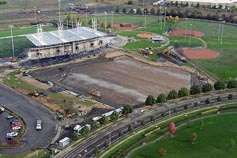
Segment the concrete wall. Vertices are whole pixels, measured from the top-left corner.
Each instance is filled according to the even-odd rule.
[[[44,47],[32,48],[27,51],[26,54],[27,55],[29,60],[31,59],[35,59],[53,57],[58,56],[66,54],[75,54],[83,52],[88,51],[94,50],[105,46],[109,43],[108,37],[104,37],[106,38],[102,38],[94,39],[86,41],[74,42],[63,44],[48,47]]]

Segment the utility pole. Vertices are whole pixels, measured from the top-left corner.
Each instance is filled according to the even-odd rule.
[[[223,21],[222,24],[222,28],[221,35],[220,42],[222,45],[223,40],[223,36],[224,28],[224,22],[226,21]]]

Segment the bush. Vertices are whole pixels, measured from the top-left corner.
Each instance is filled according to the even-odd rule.
[[[198,85],[193,85],[190,89],[190,94],[195,95],[196,94],[200,94],[201,92],[201,87]]]
[[[208,97],[205,102],[207,104],[211,103],[210,102],[210,99]]]
[[[202,92],[204,93],[209,92],[213,90],[213,86],[209,83],[206,83],[202,88]]]
[[[130,0],[128,1],[128,5],[132,5],[134,3],[132,2],[134,1]]]
[[[218,103],[219,102],[223,100],[222,99],[219,95],[217,98]]]
[[[147,105],[151,105],[155,104],[156,100],[155,99],[152,95],[149,95],[146,99],[145,104]]]
[[[187,110],[188,109],[188,105],[186,105],[188,104],[184,105],[184,110]]]
[[[128,114],[133,112],[133,107],[131,105],[127,105],[123,107],[122,112],[123,115],[128,115]]]
[[[224,82],[218,81],[216,83],[215,81],[214,88],[216,90],[220,90],[225,89],[225,85]]]
[[[233,99],[233,95],[231,94],[228,95],[228,100],[232,100]]]
[[[227,87],[228,89],[237,88],[237,81],[235,80],[230,80],[229,82],[228,80]]]
[[[168,95],[167,98],[167,99],[171,100],[172,99],[176,99],[178,95],[176,91],[175,90],[171,90]]]
[[[191,95],[190,94],[189,90],[186,88],[181,88],[178,92],[178,97],[183,97]]]
[[[150,118],[151,121],[155,121],[155,116],[153,114]]]
[[[166,98],[165,94],[161,93],[157,98],[156,102],[159,103],[165,103],[167,101]]]

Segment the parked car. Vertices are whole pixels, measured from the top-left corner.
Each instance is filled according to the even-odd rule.
[[[21,126],[12,126],[12,130],[20,130],[21,128]]]
[[[16,119],[13,120],[12,121],[11,119],[10,124],[21,123],[20,120]]]
[[[11,131],[7,133],[7,137],[14,137],[18,136],[19,133],[16,131]]]
[[[1,106],[0,107],[0,112],[4,112],[5,110],[5,108]]]
[[[5,117],[7,118],[5,119],[13,119],[15,117],[11,115],[9,115]]]

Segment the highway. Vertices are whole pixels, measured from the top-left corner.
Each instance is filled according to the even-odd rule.
[[[26,123],[26,132],[22,139],[25,143],[25,145],[21,147],[12,149],[0,149],[0,154],[15,154],[23,152],[28,151],[37,147],[46,147],[49,145],[56,134],[56,127],[57,121],[53,113],[47,109],[47,108],[35,101],[25,96],[24,96],[5,86],[0,83],[0,104],[9,109],[23,118]],[[36,122],[37,118],[42,120],[42,125],[43,129],[41,131],[37,131],[35,130]]]
[[[116,123],[109,127],[104,129],[93,135],[76,146],[72,148],[68,149],[56,155],[56,158],[66,158],[71,157],[69,158],[80,157],[87,157],[85,158],[95,157],[94,152],[96,146],[100,149],[98,150],[103,150],[105,140],[109,140],[110,143],[113,143],[120,139],[119,132],[123,131],[123,135],[129,134],[128,127],[129,125],[133,125],[134,129],[136,130],[142,127],[141,126],[140,120],[144,120],[146,125],[147,124],[152,123],[151,119],[150,119],[153,114],[156,118],[155,119],[159,121],[159,120],[164,119],[161,115],[162,113],[166,113],[166,116],[170,115],[171,116],[173,115],[174,107],[178,113],[184,111],[184,105],[188,105],[189,109],[195,109],[213,105],[213,104],[217,104],[230,102],[237,101],[237,94],[235,91],[227,92],[223,94],[217,94],[220,92],[213,92],[207,95],[201,96],[196,98],[192,98],[190,97],[185,100],[178,101],[175,103],[171,103],[166,106],[155,107],[151,110],[136,114],[136,113],[132,114],[131,118],[124,119],[124,120],[118,123]],[[231,93],[232,95],[233,93],[233,98],[234,99],[230,100],[227,99],[227,95]],[[219,96],[223,97],[222,98],[222,102],[217,102],[216,98]],[[210,104],[205,104],[205,100],[209,97],[211,101]],[[198,103],[198,107],[195,107],[194,103]]]

